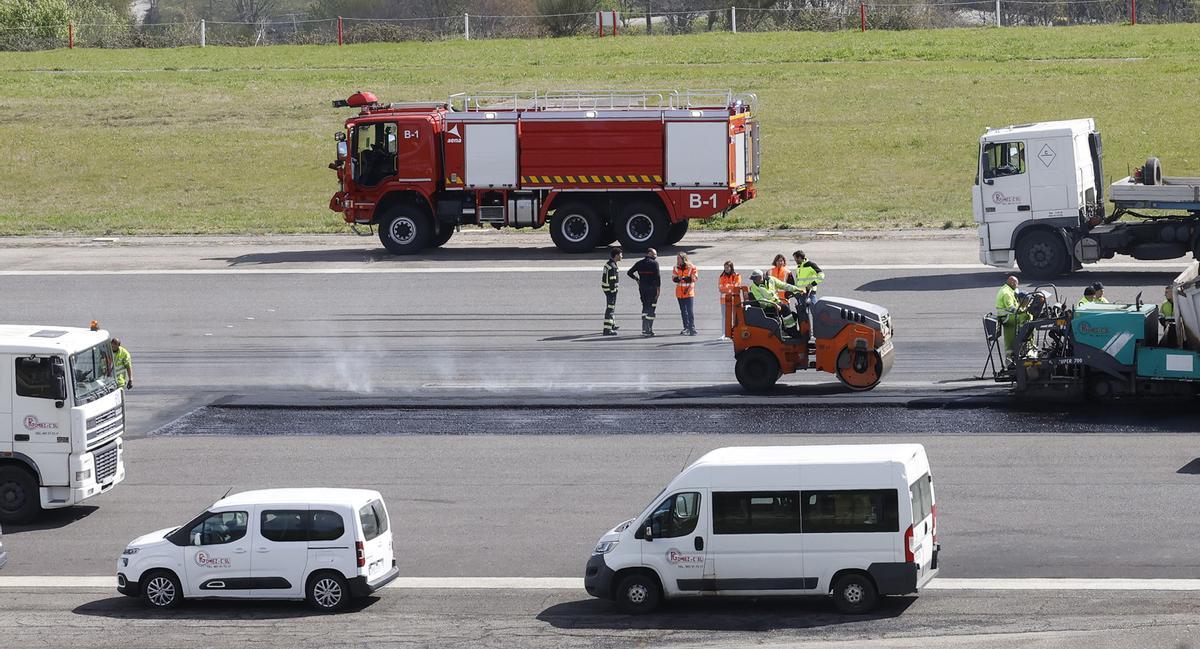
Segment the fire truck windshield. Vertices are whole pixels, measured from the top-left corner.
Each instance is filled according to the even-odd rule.
[[[118,387],[114,372],[113,356],[109,342],[106,341],[89,349],[71,355],[70,362],[74,380],[75,399],[77,404],[87,403],[108,394]]]
[[[397,149],[397,124],[390,122],[377,122],[358,126],[354,132],[354,180],[360,185],[373,186],[396,173]]]

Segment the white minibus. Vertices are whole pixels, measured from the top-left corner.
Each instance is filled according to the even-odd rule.
[[[843,613],[863,613],[873,608],[880,596],[916,593],[937,574],[939,548],[933,482],[925,450],[917,444],[721,448],[710,452],[682,471],[637,517],[621,523],[600,538],[585,568],[585,587],[591,596],[615,600],[625,612],[640,613],[651,611],[665,598],[707,595],[830,595]]]

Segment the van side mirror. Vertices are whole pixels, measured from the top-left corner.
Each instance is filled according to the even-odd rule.
[[[644,540],[648,542],[653,541],[653,533],[651,525],[647,525],[644,530]]]

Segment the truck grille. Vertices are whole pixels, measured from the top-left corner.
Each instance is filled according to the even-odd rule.
[[[121,429],[123,424],[123,418],[122,409],[119,405],[107,411],[90,418],[86,420],[87,436],[88,444],[101,439]]]
[[[116,442],[95,452],[94,453],[94,461],[96,481],[102,482],[115,475],[117,471],[118,463],[118,448]]]

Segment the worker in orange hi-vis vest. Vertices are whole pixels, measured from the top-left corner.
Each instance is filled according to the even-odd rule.
[[[788,283],[788,277],[790,273],[785,256],[782,254],[777,254],[774,258],[771,266],[768,271],[768,275],[783,283]],[[789,299],[787,291],[778,291],[778,297],[785,302]]]
[[[726,336],[727,316],[726,296],[731,295],[737,295],[740,291],[742,284],[741,276],[735,270],[733,262],[730,260],[724,261],[724,267],[718,281],[718,286],[721,304],[721,309],[722,319],[720,340],[729,340],[728,336]]]
[[[680,334],[692,336],[697,334],[694,322],[694,309],[695,285],[698,278],[698,270],[689,260],[686,253],[680,252],[677,256],[677,260],[672,273],[672,280],[676,285],[676,296],[679,303],[683,328]]]

